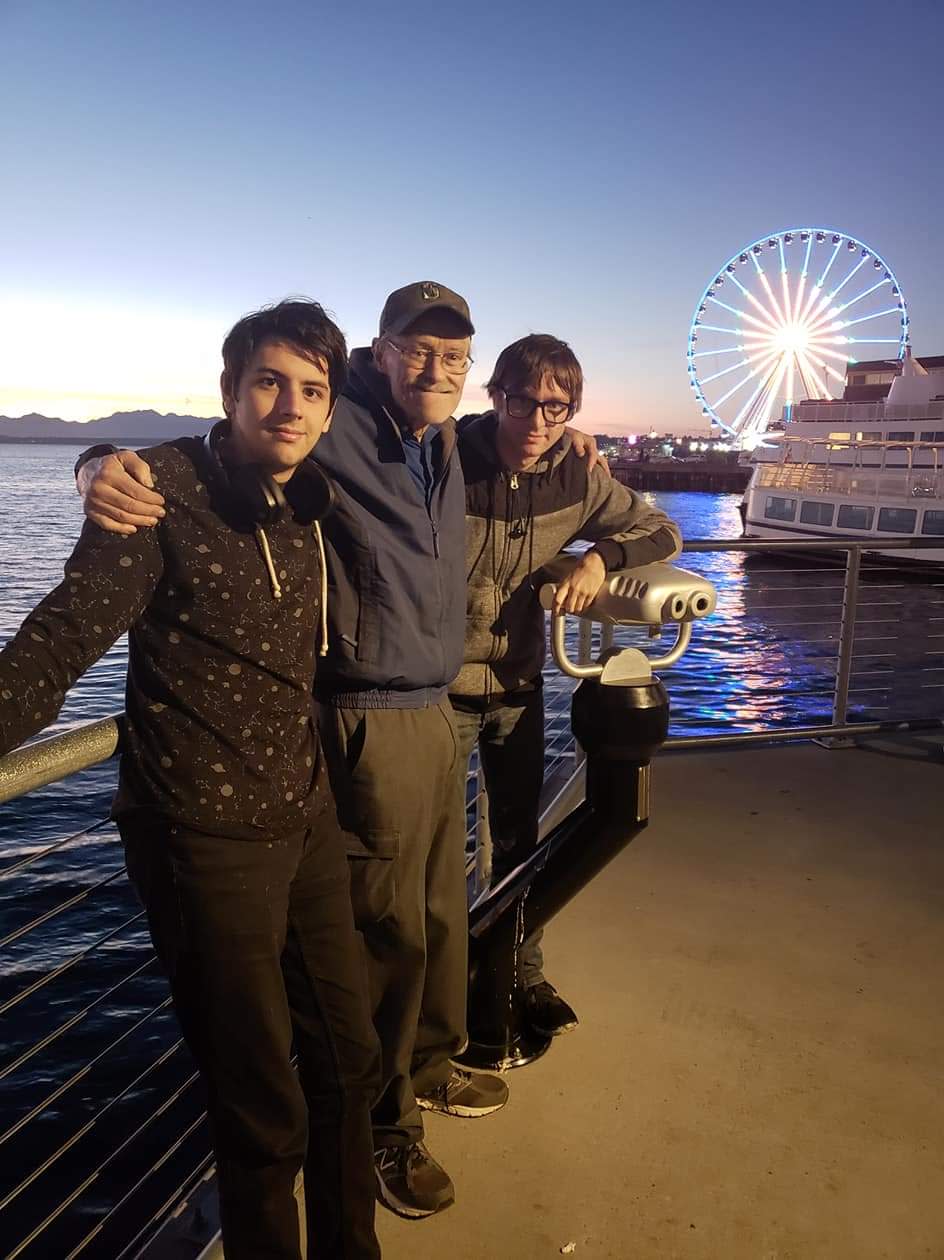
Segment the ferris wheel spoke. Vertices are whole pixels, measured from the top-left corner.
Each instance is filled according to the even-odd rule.
[[[726,402],[746,384],[764,370],[769,362],[775,361],[776,356],[772,354],[765,359],[760,360],[759,365],[749,372],[726,393],[716,400],[711,406],[716,409]]]
[[[736,328],[729,328],[698,323],[694,326],[700,331],[713,331],[738,336],[742,335],[743,330]]]
[[[782,326],[786,321],[765,271],[761,268],[759,264],[755,264],[766,292],[769,298],[777,319]]]
[[[801,365],[801,372],[805,371],[815,383],[820,391],[820,397],[828,396],[828,388],[816,370],[814,365],[810,363],[809,359],[804,351],[798,349],[797,354],[798,363]]]
[[[764,316],[764,320],[759,320],[756,315],[751,315],[749,311],[742,311],[739,306],[728,306],[727,302],[722,302],[720,297],[711,297],[707,301],[714,302],[716,306],[721,306],[727,311],[741,319],[749,320],[749,323],[754,324],[773,333],[776,329],[776,325],[764,308],[753,294],[746,294]]]
[[[701,383],[703,386],[722,377],[726,376],[751,362],[750,358],[746,357],[738,362],[726,368],[704,378]]]
[[[852,344],[890,344],[899,345],[901,339],[897,337],[893,338],[865,338],[849,337],[845,340]]]
[[[831,297],[835,298],[838,294],[852,278],[865,263],[868,257],[863,256],[845,277],[836,288],[831,291]]]
[[[767,326],[771,332],[777,327],[771,323],[767,325],[762,321],[747,312],[734,307],[714,297],[709,297],[708,300],[734,314],[740,318],[746,320],[763,328]]]
[[[831,256],[826,264],[817,282],[816,288],[822,289],[826,278],[839,252],[841,245],[841,239],[836,242]]]
[[[695,358],[724,355],[734,353],[743,353],[745,349],[745,345],[739,345],[732,347],[728,347],[692,353],[691,358]]]
[[[856,325],[884,316],[892,314],[900,314],[901,308],[898,306],[879,311],[851,320],[842,321],[842,327],[850,327]]]
[[[801,276],[804,282],[808,274],[810,258],[813,245],[814,235],[811,231],[808,237]]]
[[[837,313],[840,314],[854,304],[873,293],[888,282],[884,277],[879,281],[853,298],[838,307]]]
[[[783,297],[783,303],[785,315],[785,321],[788,325],[793,322],[793,316],[791,312],[791,304],[789,288],[789,279],[787,271],[783,270],[781,274]]]

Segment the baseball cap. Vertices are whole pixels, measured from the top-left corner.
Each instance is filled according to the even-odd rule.
[[[444,286],[431,281],[422,281],[405,286],[390,294],[385,303],[380,319],[379,332],[381,336],[391,334],[395,335],[406,331],[415,320],[429,310],[442,309],[452,311],[466,323],[468,335],[475,334],[467,302],[461,296]]]

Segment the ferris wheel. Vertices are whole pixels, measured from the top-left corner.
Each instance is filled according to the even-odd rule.
[[[893,272],[877,252],[848,234],[808,227],[778,232],[748,245],[722,266],[706,287],[696,307],[689,332],[687,356],[689,383],[705,415],[748,446],[756,443],[772,421],[798,400],[839,397],[845,384],[845,366],[861,359],[903,358],[910,334],[905,301]]]

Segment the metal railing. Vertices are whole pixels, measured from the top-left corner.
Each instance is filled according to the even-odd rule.
[[[17,846],[0,874],[0,909],[9,922],[0,935],[0,1041],[8,1048],[0,1067],[0,1168],[0,1237],[8,1241],[7,1258],[132,1256],[180,1196],[205,1175],[212,1159],[193,1068],[170,1015],[168,997],[123,873],[114,835],[106,823],[42,844]],[[814,738],[841,743],[854,736],[906,728],[940,728],[944,695],[944,572],[914,586],[894,570],[868,569],[863,552],[940,547],[935,541],[693,541],[685,547],[687,565],[710,564],[721,574],[731,553],[845,553],[845,568],[813,571],[788,562],[727,586],[719,582],[719,611],[696,628],[688,684],[673,689],[676,712],[705,702],[685,699],[708,639],[756,632],[757,649],[733,681],[749,696],[764,669],[774,698],[784,691],[775,666],[793,686],[796,661],[777,646],[802,641],[826,652],[819,660],[817,721],[784,721],[777,707],[738,717],[739,691],[729,689],[730,709],[716,729],[671,735],[667,751]],[[118,716],[28,746],[0,760],[0,801],[8,801],[110,757],[120,736]],[[583,797],[583,757],[569,733],[568,708],[574,681],[549,670],[545,693],[548,727],[543,833]],[[899,712],[880,702],[896,684],[895,629],[920,602],[923,661],[914,695],[932,702]],[[470,775],[469,891],[478,898],[489,885],[487,806],[481,774],[474,765]],[[573,648],[586,660],[592,652],[590,623],[573,622]],[[621,628],[595,627],[596,651],[621,640]],[[95,860],[82,862],[82,848],[89,848]]]

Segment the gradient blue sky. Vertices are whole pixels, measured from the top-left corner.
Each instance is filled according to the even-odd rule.
[[[0,414],[42,413],[81,419],[135,407],[215,413],[219,345],[230,322],[250,308],[293,292],[315,296],[335,312],[353,345],[370,340],[385,293],[413,279],[436,278],[467,295],[479,330],[466,398],[472,410],[499,348],[528,331],[551,331],[571,341],[588,375],[583,426],[594,430],[699,429],[701,418],[687,387],[684,350],[691,312],[705,284],[732,253],[770,230],[801,225],[834,227],[867,241],[894,266],[909,304],[916,353],[944,353],[944,162],[944,6],[938,1],[771,5],[684,2],[639,5],[480,3],[469,6],[359,3],[352,7],[287,0],[142,4],[127,0],[0,0]]]

